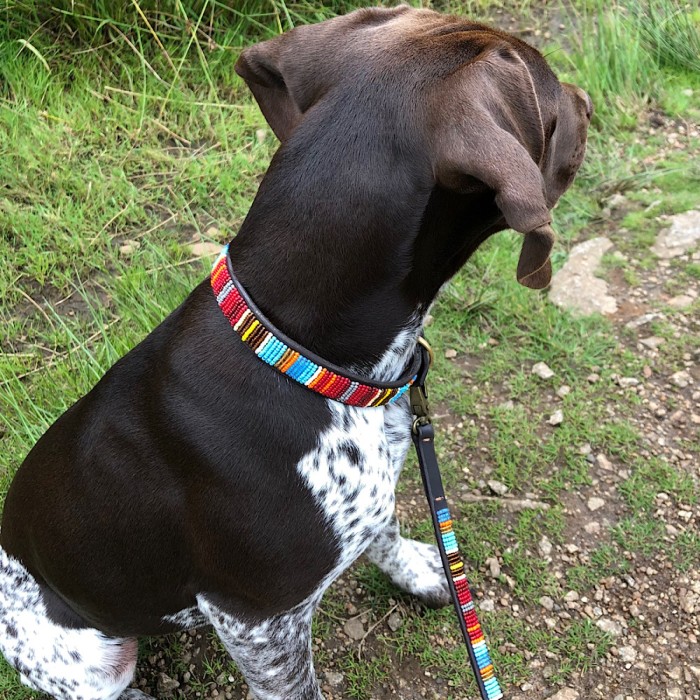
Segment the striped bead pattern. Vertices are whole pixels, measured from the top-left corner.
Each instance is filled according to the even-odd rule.
[[[486,643],[482,629],[477,617],[474,604],[464,570],[464,566],[453,530],[451,516],[448,508],[441,508],[436,514],[440,528],[440,533],[449,564],[450,572],[457,594],[462,616],[463,616],[480,675],[489,700],[497,700],[504,697],[495,675],[494,669]]]
[[[384,388],[358,382],[325,368],[291,348],[267,329],[261,319],[255,314],[236,287],[229,273],[227,265],[228,245],[215,261],[211,275],[211,284],[220,308],[242,341],[251,348],[261,360],[297,382],[327,398],[356,407],[376,407],[395,402],[408,390],[415,378],[403,385],[395,388]]]

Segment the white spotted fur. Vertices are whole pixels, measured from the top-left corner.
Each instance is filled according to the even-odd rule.
[[[132,679],[136,663],[137,643],[135,639],[111,638],[94,629],[67,629],[55,624],[48,618],[39,586],[23,566],[0,549],[0,650],[11,665],[18,669],[25,684],[55,697],[73,700],[117,700]]]

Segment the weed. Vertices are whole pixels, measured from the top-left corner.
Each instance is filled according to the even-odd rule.
[[[572,567],[567,573],[567,584],[572,590],[581,591],[592,588],[602,579],[611,576],[615,576],[623,574],[629,570],[629,562],[623,557],[619,548],[609,543],[603,543],[591,553],[589,563]]]
[[[635,460],[631,476],[621,484],[620,490],[631,509],[636,513],[649,512],[653,509],[657,495],[661,493],[675,497],[678,501],[686,503],[696,503],[699,497],[698,490],[691,477],[687,474],[678,470],[659,458],[651,457],[640,460]]]
[[[346,695],[357,700],[365,700],[371,696],[371,692],[377,684],[382,682],[389,674],[390,662],[388,655],[384,653],[370,658],[358,658],[353,655],[344,657],[340,665],[345,675],[346,683]]]

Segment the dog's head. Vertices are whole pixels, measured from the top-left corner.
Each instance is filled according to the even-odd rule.
[[[549,256],[554,240],[550,210],[571,183],[583,158],[592,105],[586,93],[574,86],[560,83],[538,51],[511,35],[464,19],[401,6],[390,9],[364,9],[319,24],[299,27],[286,34],[244,50],[235,69],[249,85],[273,131],[284,144],[304,125],[326,109],[326,122],[332,119],[329,104],[346,104],[348,110],[372,115],[377,129],[383,130],[387,151],[392,151],[397,164],[405,160],[406,151],[434,187],[465,196],[487,192],[498,208],[500,225],[488,224],[479,240],[507,226],[525,234],[517,271],[518,280],[532,289],[548,285],[551,274]]]

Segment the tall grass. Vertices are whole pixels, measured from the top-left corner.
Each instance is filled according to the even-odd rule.
[[[577,19],[580,26],[576,34],[574,50],[570,55],[575,70],[594,102],[598,119],[607,120],[612,116],[627,122],[635,123],[636,115],[657,87],[659,76],[659,67],[644,45],[642,28],[635,15],[630,13],[619,2],[609,3],[604,0],[594,0],[590,7],[582,12]]]
[[[132,38],[134,32],[143,31],[150,36],[156,46],[188,36],[195,24],[201,38],[209,40],[213,34],[224,32],[236,36],[239,44],[270,34],[284,31],[302,23],[319,21],[362,5],[378,4],[369,0],[348,2],[341,0],[301,0],[297,2],[282,0],[166,0],[31,0],[4,0],[4,7],[0,7],[0,25],[4,14],[5,24],[11,31],[22,31],[31,26],[66,35],[76,44],[90,45],[126,36]]]
[[[700,7],[676,0],[646,0],[646,2],[631,2],[627,2],[628,7],[642,31],[642,37],[646,45],[660,65],[684,70],[700,72]]]
[[[662,68],[667,67],[691,71],[700,71],[700,11],[692,9],[690,4],[675,0],[616,0],[612,3],[605,0],[593,0],[575,14],[574,21],[578,26],[570,59],[580,82],[590,93],[596,105],[598,119],[613,120],[614,125],[635,126],[640,112],[652,102],[657,101],[664,88]]]

